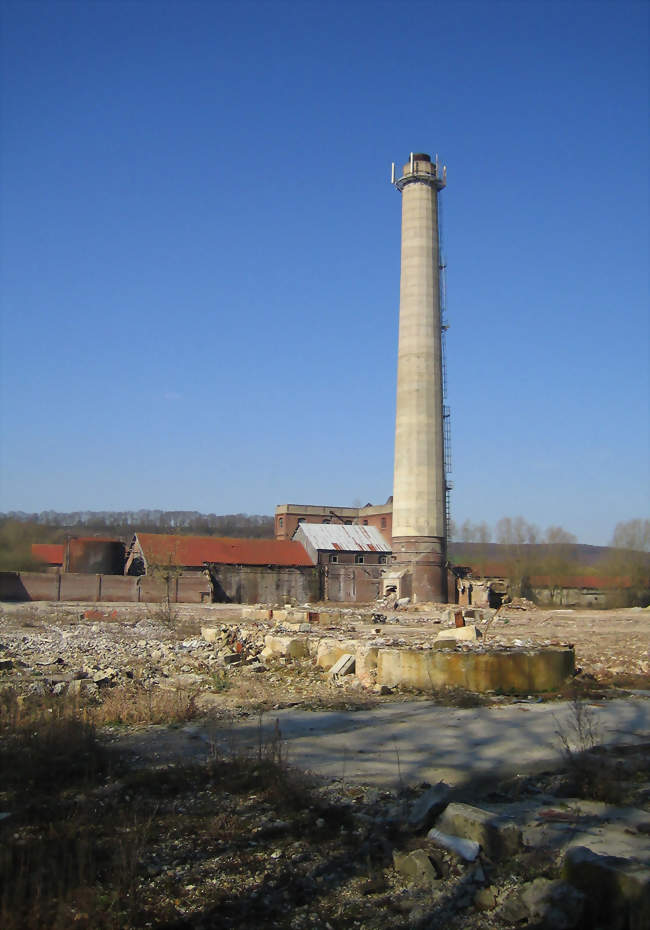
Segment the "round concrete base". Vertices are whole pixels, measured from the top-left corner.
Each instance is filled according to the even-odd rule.
[[[535,693],[555,690],[562,686],[575,672],[575,654],[572,646],[561,647],[499,648],[467,651],[456,648],[442,649],[380,649],[377,658],[377,684],[389,687],[403,687],[432,692],[445,687],[456,687],[475,692],[520,693]]]

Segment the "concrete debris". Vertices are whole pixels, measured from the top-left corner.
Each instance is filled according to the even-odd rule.
[[[345,641],[329,639],[322,639],[318,642],[316,656],[316,665],[328,671],[343,655],[350,654],[355,654],[357,646],[357,640]]]
[[[307,638],[300,638],[276,636],[268,634],[265,638],[265,647],[261,653],[263,657],[282,656],[298,659],[309,657],[309,644]]]
[[[409,813],[408,822],[409,827],[417,832],[426,829],[444,809],[449,802],[451,788],[444,781],[440,781],[421,795],[413,805]]]
[[[350,654],[343,654],[330,669],[329,674],[332,679],[336,679],[345,675],[348,675],[353,673],[355,669],[355,656]]]
[[[526,909],[528,919],[534,921],[539,930],[572,930],[581,923],[585,906],[585,894],[563,881],[539,877],[523,886],[520,890],[519,895],[521,902]]]
[[[439,828],[447,833],[477,842],[490,858],[499,858],[515,854],[521,847],[521,829],[513,820],[468,804],[452,802],[448,805],[437,822]]]
[[[483,635],[480,630],[475,626],[461,626],[453,628],[442,630],[438,633],[435,642],[439,642],[442,640],[447,640],[455,642],[468,641],[475,641]]]
[[[563,870],[566,880],[585,893],[588,901],[587,910],[588,918],[595,920],[613,930],[645,930],[650,924],[650,867],[646,864],[612,856],[600,855],[585,847],[573,846],[566,854]]]
[[[497,901],[497,899],[494,887],[488,886],[489,887],[479,888],[474,897],[473,902],[475,908],[479,911],[487,911],[495,908]]]
[[[401,853],[397,851],[393,851],[393,861],[395,870],[399,873],[408,881],[417,884],[427,885],[437,880],[438,876],[437,872],[428,855],[424,849],[416,849],[409,853]]]

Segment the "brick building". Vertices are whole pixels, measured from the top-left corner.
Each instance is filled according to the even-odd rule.
[[[392,538],[392,496],[384,505],[373,505],[369,503],[362,507],[342,507],[292,504],[278,505],[275,510],[275,539],[292,539],[299,524],[352,525],[375,527],[390,547]]]

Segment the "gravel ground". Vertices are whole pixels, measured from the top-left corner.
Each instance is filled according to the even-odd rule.
[[[40,702],[47,714],[67,704],[98,715],[102,746],[133,736],[133,747],[95,777],[56,786],[56,755],[50,749],[39,765],[44,785],[34,786],[39,767],[21,783],[0,765],[0,809],[10,816],[0,820],[6,887],[18,887],[16,876],[46,874],[65,849],[81,873],[68,831],[84,838],[84,850],[102,849],[101,861],[84,887],[52,891],[31,923],[20,917],[21,902],[5,892],[0,907],[4,926],[127,930],[131,928],[278,928],[282,930],[380,930],[448,928],[455,930],[503,930],[517,926],[613,927],[609,917],[580,924],[571,890],[563,886],[552,924],[539,923],[529,905],[535,879],[559,882],[564,851],[533,843],[503,857],[482,853],[472,863],[445,849],[409,823],[409,812],[426,789],[422,784],[385,792],[370,785],[315,781],[285,766],[282,741],[265,740],[246,759],[216,750],[207,763],[154,758],[176,726],[185,730],[207,714],[233,720],[275,707],[355,709],[415,697],[364,690],[351,676],[335,686],[311,661],[260,660],[264,636],[274,625],[242,623],[234,609],[181,607],[172,626],[143,605],[36,605],[3,605],[0,609],[0,686],[5,708],[2,752],[15,749],[8,723],[32,702]],[[649,687],[650,610],[555,611],[509,607],[480,623],[487,643],[574,642],[580,681],[593,688]],[[635,810],[634,833],[642,849],[650,822],[647,745],[596,754],[586,776],[571,766],[493,786],[489,795],[462,799],[477,805],[543,799],[545,817],[575,824],[575,797],[600,797],[610,817],[614,804]],[[426,643],[450,620],[442,611],[391,613],[376,628],[360,610],[350,609],[314,636],[380,638],[390,644]],[[433,872],[426,881],[412,880],[394,866],[394,854],[421,850]],[[202,624],[224,629],[218,647],[200,639]],[[137,757],[145,736],[153,751]]]

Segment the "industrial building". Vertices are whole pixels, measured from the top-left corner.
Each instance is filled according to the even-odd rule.
[[[390,559],[390,547],[375,526],[356,524],[320,524],[303,522],[297,527],[293,539],[302,544],[313,562],[319,568],[319,599],[342,602],[351,601],[370,602],[377,599],[382,593],[382,580],[386,566]]]
[[[393,499],[391,495],[384,505],[373,505],[369,503],[362,507],[356,507],[290,504],[278,505],[275,509],[275,539],[292,539],[298,526],[303,523],[329,525],[358,525],[375,527],[390,546],[392,535],[392,505]]]

